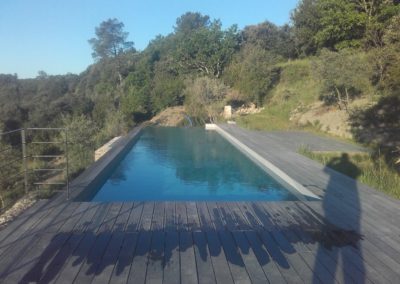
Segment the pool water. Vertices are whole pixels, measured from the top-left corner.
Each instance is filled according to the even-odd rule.
[[[128,154],[124,157],[101,188],[91,194],[91,201],[159,201],[163,200],[174,201],[242,201],[267,200],[271,201],[288,200],[298,200],[291,192],[254,163],[216,132],[197,128],[146,127],[141,133],[139,138]]]

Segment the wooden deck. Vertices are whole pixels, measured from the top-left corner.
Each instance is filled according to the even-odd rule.
[[[322,201],[294,202],[137,202],[115,203],[67,202],[57,199],[50,201],[40,201],[0,232],[0,282],[9,283],[209,283],[397,283],[400,278],[400,219],[399,202],[295,153],[293,149],[275,141],[263,133],[248,131],[232,126],[222,126],[225,130],[269,160],[316,194],[321,197]]]

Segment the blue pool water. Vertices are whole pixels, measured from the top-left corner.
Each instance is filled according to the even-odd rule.
[[[198,128],[177,128],[147,127],[142,132],[138,140],[130,151],[123,159],[102,187],[96,192],[92,192],[92,201],[114,201],[183,200],[187,201],[212,200],[217,201],[268,200],[272,201],[297,199],[294,195],[255,164],[217,133]]]

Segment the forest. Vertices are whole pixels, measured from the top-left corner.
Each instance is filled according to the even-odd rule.
[[[138,51],[128,39],[129,31],[124,30],[124,24],[117,19],[107,19],[94,28],[94,37],[87,40],[93,50],[93,64],[80,74],[50,75],[41,70],[35,79],[19,79],[16,74],[0,74],[0,130],[4,132],[24,127],[66,127],[70,129],[71,173],[78,173],[92,162],[94,150],[112,137],[125,133],[134,126],[150,118],[168,107],[184,105],[187,112],[197,124],[219,120],[223,106],[227,104],[234,106],[254,104],[269,109],[273,88],[282,81],[282,73],[286,65],[296,62],[308,62],[312,67],[312,77],[319,83],[318,100],[327,105],[345,110],[350,113],[352,130],[355,140],[371,147],[385,156],[387,164],[394,167],[400,143],[400,0],[300,0],[296,8],[292,11],[289,24],[279,26],[267,21],[239,29],[236,25],[224,29],[220,20],[195,12],[187,12],[177,19],[172,33],[154,38],[143,51]],[[359,109],[348,109],[351,101],[360,97],[367,97],[371,102],[370,106]],[[13,140],[1,139],[0,147],[13,146]],[[303,70],[294,68],[293,75],[301,78]],[[5,180],[6,172],[1,171],[0,180]],[[288,98],[298,95],[288,91]],[[7,199],[7,193],[1,198]]]

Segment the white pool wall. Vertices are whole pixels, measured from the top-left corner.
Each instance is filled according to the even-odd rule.
[[[306,200],[305,196],[306,197],[317,199],[321,199],[298,182],[289,176],[283,171],[261,156],[253,150],[244,144],[227,132],[215,124],[206,124],[206,130],[212,130],[217,132],[226,139],[248,157],[253,161],[260,166],[269,174],[281,180],[291,188],[295,190],[294,194],[301,200]]]

